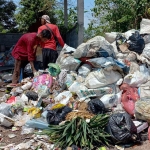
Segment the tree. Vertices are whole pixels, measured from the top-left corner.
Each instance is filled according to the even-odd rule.
[[[124,32],[128,30],[133,28],[135,29],[139,29],[141,20],[143,17],[148,18],[149,16],[148,9],[150,6],[150,1],[148,0],[95,0],[95,6],[92,10],[94,19],[93,20],[89,25],[89,29],[92,30],[94,30],[96,36],[97,35],[103,35],[104,32],[116,31],[117,32]]]
[[[37,32],[37,29],[40,24],[39,18],[43,15],[46,14],[50,16],[52,22],[56,23],[56,19],[54,17],[54,13],[53,11],[55,3],[55,0],[25,0],[21,0],[19,4],[20,5],[18,10],[15,16],[16,20],[18,25],[19,31],[26,32],[27,32],[30,26],[34,26]],[[37,27],[33,25],[35,25],[36,23]]]
[[[15,26],[16,26],[16,24],[15,20],[13,16],[14,16],[14,11],[15,13],[16,6],[13,2],[13,1],[0,0],[0,32],[6,32],[13,31]]]

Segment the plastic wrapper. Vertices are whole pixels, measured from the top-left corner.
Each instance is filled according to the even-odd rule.
[[[10,110],[11,110],[11,105],[6,103],[1,103],[0,106],[0,113],[6,116],[11,117],[13,116]]]
[[[22,130],[21,128],[22,132],[21,130],[21,135],[33,133],[34,131],[34,129],[33,128],[29,128],[25,126],[22,126]]]
[[[48,66],[49,66],[48,70],[51,76],[56,77],[58,74],[59,76],[59,74],[61,71],[59,65],[54,63],[49,63]]]
[[[69,100],[72,96],[71,92],[69,91],[65,91],[61,93],[56,97],[54,98],[55,102],[56,103],[60,103],[66,105],[69,101]]]
[[[39,76],[33,78],[33,83],[32,88],[33,88],[38,91],[41,86],[43,86],[43,85],[48,87],[49,89],[52,85],[52,81],[53,81],[52,75],[51,77],[49,74],[43,74]]]
[[[27,123],[26,121],[25,126],[29,128],[40,129],[48,129],[49,127],[48,128],[49,124],[45,121],[47,120],[43,120],[42,118],[39,118],[35,119],[27,120]]]
[[[65,84],[67,85],[67,89],[68,88],[72,85],[75,80],[76,79],[72,76],[74,75],[68,74],[67,73]]]
[[[89,98],[94,97],[101,97],[106,94],[109,94],[114,93],[115,89],[114,90],[114,86],[109,86],[111,87],[108,86],[106,87],[104,87],[95,89],[81,90],[80,90],[76,93],[79,98],[79,101],[83,101]]]
[[[32,82],[29,82],[24,85],[20,87],[24,90],[29,90],[32,86]]]
[[[41,116],[41,109],[40,108],[32,107],[30,108],[29,108],[27,112],[28,112],[28,114],[35,118],[40,118]]]

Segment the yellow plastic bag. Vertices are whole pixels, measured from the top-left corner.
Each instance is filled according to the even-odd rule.
[[[28,114],[35,118],[37,118],[41,117],[41,112],[40,108],[34,107],[32,107],[27,110]]]

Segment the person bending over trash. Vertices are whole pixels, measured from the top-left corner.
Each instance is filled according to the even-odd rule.
[[[43,31],[38,34],[36,33],[27,33],[21,36],[21,38],[19,39],[12,52],[12,56],[14,57],[15,61],[14,70],[12,78],[12,84],[10,85],[14,86],[18,83],[20,76],[20,72],[21,68],[25,69],[24,68],[28,62],[30,62],[33,73],[35,75],[37,71],[36,70],[34,66],[34,61],[36,57],[36,49],[40,42],[44,42],[51,38],[51,34],[50,31],[45,29],[46,30],[41,30]]]
[[[48,40],[41,45],[42,49],[43,61],[43,69],[46,70],[44,69],[48,68],[48,64],[51,63],[55,63],[58,56],[57,49],[56,51],[57,43],[58,42],[62,48],[64,46],[64,42],[60,34],[59,30],[57,26],[53,24],[51,24],[50,19],[48,15],[44,15],[41,17],[41,21],[42,27],[41,25],[38,29],[38,34],[41,33],[42,30],[47,29],[51,32],[52,36],[51,39]]]

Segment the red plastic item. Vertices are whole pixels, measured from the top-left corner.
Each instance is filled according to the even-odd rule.
[[[126,111],[128,113],[131,115],[134,115],[135,107],[135,103],[139,98],[138,92],[137,88],[133,88],[128,85],[128,84],[125,83],[120,86],[120,90],[124,90],[123,91],[121,99],[122,105],[123,107]]]
[[[7,101],[6,103],[10,104],[15,103],[16,99],[15,96],[11,96]]]
[[[81,61],[82,61],[82,63],[91,65],[93,67],[91,63],[86,60],[92,59],[89,57],[83,57],[78,59]]]

